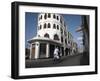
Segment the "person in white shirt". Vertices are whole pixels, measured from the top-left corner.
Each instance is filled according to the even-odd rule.
[[[60,58],[59,53],[58,55],[59,51],[58,47],[57,46],[54,50],[54,63],[58,63],[58,61]]]

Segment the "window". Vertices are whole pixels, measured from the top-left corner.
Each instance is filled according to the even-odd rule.
[[[54,20],[56,17],[55,13],[53,16]]]
[[[48,24],[48,28],[52,27],[51,26],[49,22]]]
[[[64,30],[64,35],[67,36],[66,32]]]
[[[59,25],[57,25],[57,29],[59,30]]]
[[[53,28],[56,29],[56,24],[53,24]]]
[[[52,17],[51,16],[50,12],[49,14],[48,12],[48,18]]]
[[[42,15],[40,15],[39,20],[42,19]]]
[[[60,31],[61,29],[61,34],[63,34],[63,31],[61,27]]]
[[[59,20],[59,17],[57,15],[57,20]]]
[[[65,38],[65,42],[67,45],[67,40]]]
[[[44,37],[49,38],[49,34],[47,32],[44,36]]]
[[[68,35],[68,40],[69,38],[69,33]]]
[[[59,37],[56,33],[54,36],[54,40],[59,40]]]
[[[40,37],[40,35],[37,36]]]
[[[40,18],[41,20],[42,18],[42,14]]]
[[[62,25],[62,18],[60,18],[60,22]]]
[[[44,19],[47,19],[47,14],[45,14],[44,17]]]
[[[42,25],[40,25],[40,30],[42,27]]]
[[[44,25],[44,28],[46,28],[46,22]]]
[[[63,44],[63,37],[61,37],[61,41]]]

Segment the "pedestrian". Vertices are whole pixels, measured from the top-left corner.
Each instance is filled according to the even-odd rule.
[[[73,46],[72,54],[75,55],[75,48]]]
[[[66,56],[68,55],[68,48],[67,46],[65,50]]]
[[[58,63],[60,58],[59,55],[59,50],[57,46],[54,50],[54,64]]]
[[[69,42],[68,45],[68,55],[70,55],[71,47]]]

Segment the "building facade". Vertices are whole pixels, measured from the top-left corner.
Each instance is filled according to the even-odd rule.
[[[83,33],[82,34],[82,36],[83,40],[82,38],[83,51],[84,52],[88,54],[89,52],[89,16],[82,15],[81,20],[82,18],[82,22],[80,27],[75,31]]]
[[[37,33],[36,37],[31,38],[33,39],[28,40],[28,41],[30,45],[30,59],[46,58],[53,58],[53,53],[56,45],[57,46],[58,46],[62,56],[65,56],[66,54],[65,49],[67,48],[67,44],[69,43],[71,47],[72,51],[71,49],[72,52],[74,47],[76,50],[77,46],[77,44],[76,46],[74,40],[73,42],[73,37],[71,33],[69,31],[68,33],[67,25],[65,24],[63,16],[58,14],[50,13],[42,13],[38,15],[38,22],[37,29]]]

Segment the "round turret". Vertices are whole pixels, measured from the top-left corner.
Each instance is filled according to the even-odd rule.
[[[61,37],[64,27],[63,22],[65,21],[62,20],[62,16],[58,14],[55,14],[51,13],[53,14],[49,13],[41,13],[43,14],[39,14],[38,19],[38,26],[37,30],[38,28],[37,32],[37,36],[40,37],[45,37],[49,38],[53,40],[57,40],[57,41],[61,42]]]

